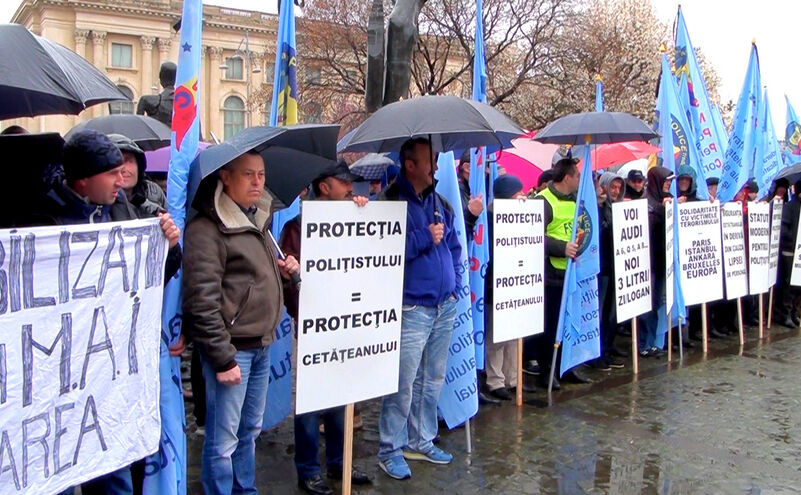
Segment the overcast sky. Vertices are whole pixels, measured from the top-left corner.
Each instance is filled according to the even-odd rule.
[[[737,100],[743,81],[749,54],[751,40],[756,39],[759,51],[762,82],[768,87],[772,113],[779,137],[783,137],[783,130],[785,126],[785,110],[784,95],[787,94],[797,111],[801,112],[801,64],[796,63],[800,54],[794,48],[801,19],[801,0],[762,0],[758,2],[751,0],[684,0],[682,6],[692,42],[695,47],[700,47],[718,72],[721,79],[720,95],[723,101]],[[234,8],[275,12],[276,0],[205,0],[206,4],[223,5]],[[651,0],[658,17],[672,27],[679,0]],[[8,22],[19,4],[19,0],[0,0],[0,19]]]

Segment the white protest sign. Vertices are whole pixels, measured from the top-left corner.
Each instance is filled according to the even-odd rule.
[[[801,221],[798,222],[798,228],[796,234],[796,243],[794,252],[792,269],[791,274],[791,279],[790,284],[794,286],[801,286],[801,234]]]
[[[674,204],[672,201],[665,204],[665,247],[666,285],[665,289],[666,301],[666,312],[669,313],[673,310],[675,296],[674,293],[674,274],[675,270],[674,263]]]
[[[651,294],[651,267],[647,199],[642,199],[612,204],[613,221],[614,262],[617,318],[618,324],[652,310]]]
[[[768,283],[769,287],[773,287],[776,283],[777,279],[778,267],[780,252],[781,225],[783,202],[781,199],[774,199],[772,203],[771,218],[771,224],[770,253],[769,260]]]
[[[721,222],[719,201],[710,202],[705,201],[678,204],[680,280],[685,304],[688,306],[717,300],[723,298],[723,268],[721,238]]]
[[[325,409],[394,393],[398,387],[405,246],[406,202],[371,202],[362,208],[349,201],[308,201],[303,203],[300,264],[302,280],[299,299],[296,406],[296,414]]]
[[[725,277],[726,298],[730,300],[744,296],[748,294],[748,278],[742,206],[738,201],[723,204],[722,211],[722,225],[723,253]]]
[[[749,293],[755,295],[764,293],[769,290],[770,234],[770,204],[765,202],[748,202],[749,258]]]
[[[493,338],[495,343],[503,342],[541,333],[543,332],[544,292],[543,274],[544,260],[543,202],[506,199],[494,200],[492,215],[493,223],[493,309]]]
[[[0,230],[0,485],[4,494],[50,495],[116,470],[157,451],[161,432],[159,408],[159,365],[164,266],[168,246],[156,219],[140,221],[9,230]]]

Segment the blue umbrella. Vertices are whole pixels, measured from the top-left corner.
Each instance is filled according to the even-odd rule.
[[[200,187],[214,187],[216,182],[206,178],[215,178],[219,169],[236,158],[252,150],[259,152],[265,161],[265,188],[285,205],[289,205],[300,192],[315,178],[327,169],[336,166],[336,141],[339,130],[339,125],[315,125],[307,124],[278,127],[253,127],[245,129],[223,143],[206,149],[199,154],[192,163],[188,180],[187,205],[191,206]]]
[[[102,72],[74,52],[59,44],[34,34],[20,24],[0,24],[0,120],[51,114],[78,114],[89,106],[107,101],[128,99]]]

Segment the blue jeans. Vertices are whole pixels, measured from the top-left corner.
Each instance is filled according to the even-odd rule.
[[[295,453],[295,463],[299,480],[305,480],[321,474],[321,466],[319,458],[319,427],[321,415],[324,422],[325,429],[326,461],[328,470],[335,469],[342,469],[343,459],[344,425],[345,406],[296,415],[294,419]]]
[[[401,326],[399,383],[398,392],[384,398],[379,425],[380,443],[378,457],[382,461],[401,455],[403,447],[420,452],[428,452],[433,446],[432,442],[437,433],[437,404],[445,376],[449,347],[457,305],[452,297],[437,307],[403,306]]]
[[[202,483],[205,495],[256,494],[255,479],[255,440],[260,433],[265,406],[270,370],[269,346],[254,349],[237,351],[235,359],[241,371],[241,383],[233,386],[224,385],[218,382],[214,368],[204,359],[203,372],[206,384],[207,409],[206,414],[206,432],[201,461],[202,473]]]

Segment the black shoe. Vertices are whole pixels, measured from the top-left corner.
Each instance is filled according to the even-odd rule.
[[[683,343],[683,348],[688,349],[694,348],[697,346],[688,340],[684,340]]]
[[[490,395],[482,391],[479,391],[479,403],[482,404],[500,405],[502,400],[497,399]]]
[[[549,381],[549,374],[541,374],[536,381],[536,385],[546,390],[548,389]],[[553,379],[552,390],[557,391],[561,390],[560,384],[555,375]]]
[[[710,335],[714,338],[723,338],[727,337],[727,335],[721,332],[716,329],[712,329],[710,332]]]
[[[351,475],[351,483],[354,485],[366,485],[372,483],[372,479],[368,474],[357,469],[353,468]],[[338,468],[329,468],[327,471],[327,478],[334,480],[342,480],[342,467]]]
[[[333,495],[333,492],[320,475],[316,475],[309,478],[300,480],[298,482],[299,488],[312,495]]]
[[[610,355],[619,358],[624,358],[622,359],[628,358],[630,357],[630,353],[626,351],[615,348],[614,348],[610,351]]]
[[[588,384],[593,382],[590,379],[581,374],[578,370],[574,369],[569,371],[562,377],[563,381],[566,381],[570,383],[581,384]]]
[[[603,371],[611,371],[611,367],[603,357],[600,357],[589,362],[588,365],[593,369]]]
[[[528,393],[533,393],[537,391],[537,388],[533,385],[529,385],[525,380],[523,383],[523,392]],[[515,395],[516,393],[516,387],[510,387],[508,390],[511,395]]]
[[[512,400],[512,396],[506,388],[501,387],[490,391],[489,394],[499,400],[504,401],[508,401]]]
[[[606,357],[605,359],[610,368],[619,369],[623,368],[625,367],[625,363],[622,359],[610,355],[610,356]]]
[[[541,370],[540,366],[536,362],[532,361],[525,361],[522,368],[524,374],[536,376],[540,375]]]

